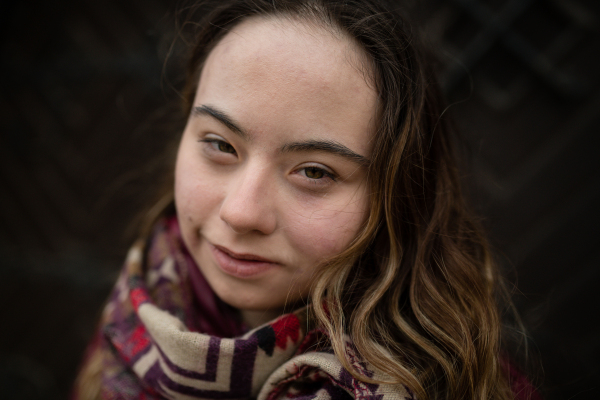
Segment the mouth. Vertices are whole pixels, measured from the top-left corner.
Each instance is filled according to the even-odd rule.
[[[222,246],[209,244],[210,248],[214,258],[222,271],[237,278],[250,278],[255,277],[272,269],[280,265],[279,264],[269,259],[252,254],[238,253],[232,251]]]
[[[271,263],[275,264],[275,262],[266,258],[251,254],[244,254],[236,253],[222,246],[217,245],[213,245],[215,248],[225,253],[231,257],[240,260],[254,261],[261,262]]]

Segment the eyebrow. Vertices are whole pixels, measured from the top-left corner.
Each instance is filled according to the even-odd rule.
[[[293,152],[314,151],[318,151],[330,153],[341,156],[361,165],[367,165],[370,160],[366,157],[356,153],[345,146],[337,142],[328,140],[324,141],[314,140],[309,140],[302,142],[295,142],[287,144],[282,147],[281,152]]]
[[[245,139],[248,139],[248,135],[235,121],[235,120],[222,111],[217,109],[213,106],[206,105],[202,105],[193,108],[192,113],[197,116],[204,115],[210,116],[217,120],[227,127],[230,130]]]
[[[301,142],[294,142],[286,144],[280,149],[282,153],[316,151],[329,153],[341,156],[362,166],[368,165],[370,161],[368,158],[357,153],[340,143],[330,140],[309,140]],[[212,117],[220,122],[233,132],[245,139],[248,140],[249,136],[239,125],[235,120],[222,111],[210,105],[201,105],[193,108],[192,113],[197,116],[204,115]]]

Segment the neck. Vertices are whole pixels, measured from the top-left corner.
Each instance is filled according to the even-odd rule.
[[[253,329],[257,327],[278,317],[282,313],[277,310],[240,310],[243,322],[251,329]]]

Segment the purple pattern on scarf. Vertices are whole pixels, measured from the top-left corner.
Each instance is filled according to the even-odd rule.
[[[157,360],[152,366],[146,373],[143,378],[145,383],[150,387],[155,388],[160,388],[159,382],[164,375],[164,373],[161,368]]]
[[[157,344],[156,347],[161,355],[163,360],[170,370],[178,374],[192,379],[196,379],[209,382],[214,382],[216,377],[217,367],[219,357],[220,345],[220,338],[215,337],[211,337],[209,343],[209,347],[206,360],[206,372],[200,373],[182,368],[173,363],[166,354],[162,351]]]
[[[174,382],[167,377],[164,373],[160,380],[163,385],[168,388],[182,394],[204,398],[217,399],[227,399],[250,398],[253,372],[258,342],[256,338],[253,334],[248,340],[239,339],[235,340],[235,348],[233,357],[229,391],[204,390],[190,387]],[[209,367],[207,355],[207,370],[206,374],[199,374],[188,371],[182,371],[183,375],[207,381],[212,379],[213,381],[216,374],[217,362]],[[214,361],[219,361],[217,356]],[[202,378],[201,375],[207,375]],[[191,375],[184,375],[187,373]]]

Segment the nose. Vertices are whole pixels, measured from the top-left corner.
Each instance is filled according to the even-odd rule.
[[[237,171],[237,179],[231,179],[227,192],[220,209],[220,217],[236,233],[243,234],[255,231],[265,235],[269,234],[275,231],[277,223],[274,194],[276,190],[266,170],[258,167],[248,166],[242,170]]]

